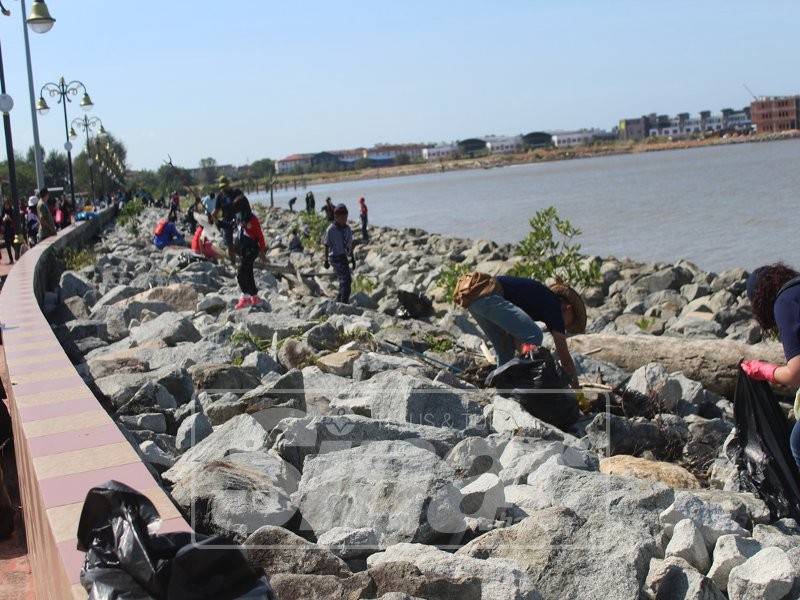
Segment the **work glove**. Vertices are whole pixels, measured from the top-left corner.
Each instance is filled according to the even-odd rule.
[[[329,259],[325,258],[324,263],[324,267],[325,269],[329,269],[330,267]]]
[[[527,357],[533,354],[538,350],[538,346],[534,344],[528,343],[524,343],[520,345],[520,353],[522,357]]]
[[[766,381],[772,383],[776,383],[774,375],[778,365],[759,360],[749,360],[741,363],[742,370],[752,379],[758,381]]]

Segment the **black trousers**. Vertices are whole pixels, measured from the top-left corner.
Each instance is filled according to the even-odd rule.
[[[8,255],[10,263],[14,261],[13,250],[13,245],[14,233],[10,234],[12,235],[4,234],[4,244],[6,248]]]
[[[331,256],[330,261],[337,275],[339,284],[339,289],[336,300],[341,303],[349,304],[350,298],[352,281],[352,277],[347,255]]]
[[[362,239],[366,241],[369,239],[367,227],[368,223],[368,219],[367,215],[360,215],[361,223],[361,229]]]
[[[258,256],[258,251],[246,250],[242,253],[237,275],[237,280],[243,294],[255,296],[258,292],[254,276],[254,265],[255,261]]]

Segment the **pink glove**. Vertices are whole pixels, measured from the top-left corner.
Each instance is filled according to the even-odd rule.
[[[750,360],[742,362],[741,366],[743,371],[751,378],[758,381],[767,381],[771,383],[776,383],[774,375],[778,365],[759,360]]]

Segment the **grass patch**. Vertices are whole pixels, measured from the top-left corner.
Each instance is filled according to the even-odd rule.
[[[433,334],[427,334],[424,339],[430,350],[437,353],[445,353],[454,349],[454,342],[445,336],[437,336]]]
[[[141,199],[134,199],[124,205],[122,209],[117,216],[117,224],[124,227],[130,223],[135,225],[136,219],[145,209],[145,205]]]
[[[452,302],[457,281],[462,276],[470,272],[470,266],[464,263],[457,263],[449,262],[441,271],[437,279],[437,284],[446,290],[446,297],[447,301]]]
[[[635,323],[638,328],[643,331],[647,330],[655,323],[655,319],[651,319],[643,317],[638,320]]]
[[[367,294],[371,294],[374,290],[376,286],[374,281],[366,276],[360,275],[356,275],[352,281],[352,286],[351,290],[352,294],[363,292]]]
[[[259,351],[264,352],[268,352],[271,350],[272,344],[271,340],[260,338],[246,331],[235,331],[231,337],[231,343],[238,345],[246,345],[248,344],[254,346]]]
[[[301,212],[298,214],[299,228],[302,233],[302,240],[304,247],[317,250],[321,248],[323,244],[323,237],[329,224],[325,216],[320,213],[315,212],[313,213]]]
[[[81,269],[87,266],[92,265],[96,262],[96,254],[92,248],[66,248],[61,255],[67,270],[76,271]]]

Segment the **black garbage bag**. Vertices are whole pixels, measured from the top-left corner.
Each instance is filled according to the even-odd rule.
[[[80,580],[92,600],[136,600],[153,598],[159,600],[274,600],[274,596],[266,580],[249,566],[242,550],[221,536],[202,536],[184,532],[177,532],[160,535],[150,533],[147,528],[160,517],[151,500],[121,482],[110,481],[89,490],[84,503],[78,527],[78,549],[87,553]]]
[[[569,378],[563,371],[553,358],[551,353],[546,348],[539,348],[536,353],[528,358],[514,358],[500,366],[489,374],[485,383],[486,387],[495,387],[501,395],[517,400],[526,411],[540,419],[563,430],[569,428],[580,416],[576,397],[572,391],[559,391],[569,389]]]
[[[766,503],[774,519],[788,517],[800,520],[800,476],[790,449],[790,428],[788,420],[776,400],[768,383],[751,379],[740,368],[734,396],[734,414],[736,425],[736,440],[730,447],[730,458],[737,464],[740,484],[744,489],[753,493]]]
[[[397,290],[397,297],[401,307],[398,312],[398,316],[420,319],[430,316],[434,313],[432,302],[427,296],[403,290]]]

